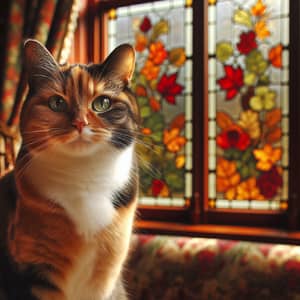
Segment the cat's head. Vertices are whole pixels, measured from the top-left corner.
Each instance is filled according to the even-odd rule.
[[[135,63],[135,51],[129,44],[124,44],[116,48],[106,59],[102,64],[60,66],[46,48],[36,40],[27,40],[24,47],[24,60],[29,86],[29,93],[22,109],[20,127],[23,140],[23,145],[28,151],[37,152],[42,151],[50,147],[56,151],[73,155],[85,155],[107,146],[122,150],[133,143],[138,124],[139,114],[135,98],[128,86],[133,75]]]

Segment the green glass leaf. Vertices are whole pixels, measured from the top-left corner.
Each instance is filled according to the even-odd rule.
[[[137,82],[142,85],[145,86],[147,86],[147,83],[148,81],[144,75],[140,74],[138,77]]]
[[[270,77],[267,75],[265,74],[263,75],[259,78],[258,83],[260,85],[269,85],[270,83]]]
[[[147,97],[143,97],[139,96],[141,97],[137,97],[137,101],[140,108],[144,107],[144,106],[148,105],[149,102]]]
[[[224,62],[228,59],[233,55],[233,47],[231,43],[229,42],[221,42],[217,44],[216,51],[216,56],[219,61]]]
[[[161,20],[153,26],[151,38],[152,41],[157,39],[160,35],[165,34],[169,32],[169,24],[167,20]]]
[[[253,158],[252,152],[252,148],[248,148],[246,151],[242,152],[242,154],[241,158],[242,162],[246,162],[246,163],[252,158]]]
[[[162,142],[163,138],[163,132],[161,131],[157,131],[159,132],[153,132],[155,133],[151,134],[151,136],[153,140],[153,141],[158,143]]]
[[[237,9],[234,14],[233,18],[234,22],[239,24],[244,25],[250,28],[252,27],[251,13],[247,10],[239,9]]]
[[[248,178],[250,173],[249,174],[249,170],[248,166],[244,165],[242,165],[244,166],[240,168],[239,172],[242,179],[244,179]]]
[[[171,190],[178,191],[182,191],[182,190],[184,187],[184,178],[181,173],[182,172],[177,172],[179,173],[170,173],[165,175],[165,179],[168,185],[171,189]]]
[[[242,153],[242,152],[237,149],[232,148],[230,149],[225,150],[223,155],[225,159],[230,160],[240,160]]]
[[[151,118],[147,118],[143,123],[144,127],[150,128],[153,131],[151,132],[161,131],[163,130],[165,126],[164,123],[164,117],[162,114],[158,113],[153,113],[151,116]]]
[[[142,191],[146,196],[148,192],[148,191],[151,186],[152,182],[152,178],[153,177],[149,176],[149,170],[141,169],[140,167],[140,173],[139,171],[140,177],[139,179],[140,183],[140,187]]]
[[[251,51],[249,55],[247,56],[245,60],[246,66],[247,71],[250,73],[254,73],[260,75],[262,75],[266,70],[268,66],[268,62],[267,61],[263,56],[263,55],[258,49]]]
[[[146,118],[150,116],[152,112],[150,107],[148,106],[143,106],[145,107],[141,107],[140,112],[140,114],[142,118]]]

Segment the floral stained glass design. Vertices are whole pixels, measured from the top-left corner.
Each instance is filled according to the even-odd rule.
[[[192,155],[191,151],[192,147],[192,66],[191,61],[192,37],[192,15],[191,1],[179,0],[165,0],[117,8],[109,13],[110,18],[108,26],[109,48],[110,52],[116,45],[126,42],[134,45],[137,57],[136,68],[132,84],[132,88],[137,97],[142,119],[142,125],[138,145],[138,150],[141,167],[140,174],[140,203],[147,205],[161,205],[186,206],[192,194]]]
[[[288,0],[253,0],[249,1],[235,0],[211,1],[208,9],[209,15],[209,151],[209,208],[221,208],[262,209],[285,210],[287,206],[288,166],[288,119],[289,115],[288,106],[288,49],[289,35],[288,31],[289,13]]]

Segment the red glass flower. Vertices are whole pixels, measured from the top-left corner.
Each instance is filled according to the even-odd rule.
[[[184,87],[176,82],[178,73],[175,73],[168,76],[165,74],[163,75],[157,85],[157,91],[166,99],[168,103],[173,104],[177,103],[176,102],[175,97],[182,92],[183,88]]]
[[[241,54],[245,54],[246,55],[252,51],[252,50],[257,48],[256,37],[256,35],[254,31],[250,31],[248,32],[243,32],[240,36],[240,41],[237,45],[237,47]]]
[[[145,16],[140,25],[140,29],[141,31],[146,33],[147,32],[151,29],[152,26],[151,21],[149,18],[150,17]]]
[[[151,188],[152,190],[152,195],[155,197],[159,196],[163,189],[165,185],[164,181],[157,179],[153,179]]]
[[[283,180],[281,174],[279,174],[278,169],[275,165],[268,171],[263,173],[257,180],[257,185],[260,190],[261,194],[266,198],[269,199],[275,196],[277,192],[277,189],[283,185]]]
[[[221,132],[217,137],[216,141],[218,146],[222,148],[223,149],[235,148],[242,151],[246,149],[250,144],[250,138],[248,134],[239,127],[233,125],[233,126]]]
[[[218,84],[220,85],[222,89],[227,91],[226,98],[226,100],[230,100],[234,97],[235,97],[239,90],[243,85],[244,84],[243,77],[243,71],[241,67],[235,68],[231,66],[225,64],[224,69],[226,75],[222,78],[218,80]]]

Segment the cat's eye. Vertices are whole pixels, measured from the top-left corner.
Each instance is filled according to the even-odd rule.
[[[112,103],[111,99],[107,96],[99,96],[92,102],[92,106],[93,110],[99,113],[101,113],[106,111],[111,108]]]
[[[68,106],[66,101],[61,97],[57,95],[56,95],[49,98],[48,103],[49,108],[55,112],[63,112],[67,111]]]

